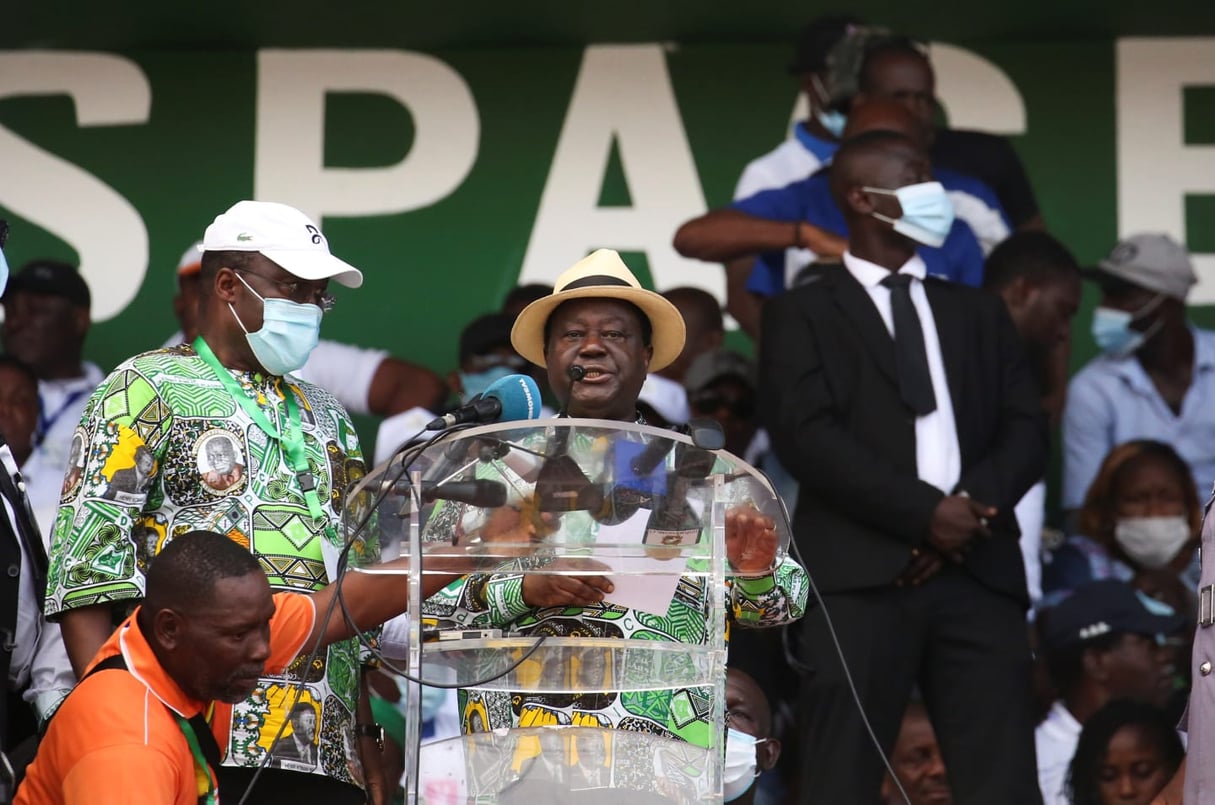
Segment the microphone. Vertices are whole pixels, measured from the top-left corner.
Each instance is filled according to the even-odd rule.
[[[539,389],[533,378],[520,374],[512,374],[497,380],[488,387],[484,393],[467,404],[431,421],[427,426],[427,430],[442,430],[459,424],[538,419],[541,399]]]
[[[674,441],[664,438],[652,437],[650,442],[646,445],[643,451],[631,462],[630,467],[635,476],[644,477],[651,475],[658,465],[663,462],[674,445]]]
[[[566,398],[563,402],[557,414],[557,418],[565,418],[573,390],[573,384],[582,381],[586,374],[586,370],[583,366],[576,364],[572,364],[567,368],[566,373],[570,381],[570,386],[567,390]]]
[[[497,508],[506,504],[507,490],[504,483],[490,479],[478,479],[470,481],[453,481],[441,483],[422,481],[421,499],[423,503],[441,500],[463,503],[482,508]],[[401,480],[395,482],[383,481],[380,486],[382,490],[401,495],[411,494],[412,485],[409,481]]]

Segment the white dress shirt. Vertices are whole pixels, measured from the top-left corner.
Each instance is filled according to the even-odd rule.
[[[37,597],[33,577],[33,560],[23,549],[20,567],[20,582],[15,646],[11,660],[8,683],[11,689],[25,688],[23,695],[24,700],[34,706],[40,721],[46,718],[74,686],[76,679],[71,667],[58,625],[46,621]],[[0,450],[0,471],[5,472],[15,479],[19,477],[16,464],[8,445],[1,445]],[[0,516],[5,516],[16,534],[17,520],[12,504],[4,495],[0,494]]]
[[[1035,729],[1035,740],[1039,779],[1044,805],[1069,805],[1069,800],[1064,789],[1069,768],[1082,731],[1082,726],[1060,700],[1053,704],[1047,716]]]
[[[73,438],[90,396],[105,378],[105,373],[95,364],[86,362],[82,365],[83,375],[73,378],[39,381],[40,419],[44,431],[40,440],[21,468],[27,487],[27,495],[48,544],[54,525]]]
[[[936,409],[930,413],[916,418],[915,429],[917,474],[920,479],[949,494],[953,492],[960,478],[961,460],[954,412],[935,321],[922,281],[926,275],[926,266],[918,254],[906,262],[897,273],[909,275],[919,280],[910,283],[910,296],[921,325],[933,392],[936,400]],[[873,301],[889,333],[895,336],[889,288],[880,284],[891,272],[880,266],[845,252],[843,259],[844,265],[863,287]]]

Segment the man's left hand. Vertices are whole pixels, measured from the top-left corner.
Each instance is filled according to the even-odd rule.
[[[733,572],[743,575],[760,575],[769,573],[773,569],[778,543],[774,520],[758,511],[752,504],[730,508],[725,515],[725,539],[727,556]]]

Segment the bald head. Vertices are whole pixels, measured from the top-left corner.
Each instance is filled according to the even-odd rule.
[[[890,99],[870,99],[863,99],[852,106],[844,133],[845,140],[871,131],[886,131],[900,134],[921,148],[926,148],[928,144],[928,134],[921,120],[904,105]]]
[[[833,199],[846,217],[856,213],[851,195],[863,187],[893,189],[920,181],[930,181],[930,171],[926,154],[914,141],[897,132],[880,129],[863,133],[847,139],[834,157],[830,172],[830,183]],[[860,214],[867,215],[870,210],[865,210]]]

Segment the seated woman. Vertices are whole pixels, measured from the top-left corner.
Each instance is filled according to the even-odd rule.
[[[1183,611],[1191,611],[1185,591],[1197,589],[1198,574],[1197,557],[1202,511],[1195,486],[1187,465],[1169,445],[1153,440],[1134,440],[1118,446],[1107,455],[1078,515],[1077,531],[1063,545],[1045,557],[1043,569],[1044,607],[1058,602],[1079,585],[1092,580],[1111,578],[1127,581]]]
[[[1173,776],[1184,757],[1185,752],[1172,720],[1162,711],[1148,704],[1125,700],[1115,700],[1107,704],[1086,722],[1069,770],[1068,791],[1073,805],[1120,805],[1125,802],[1146,805],[1151,802]]]

